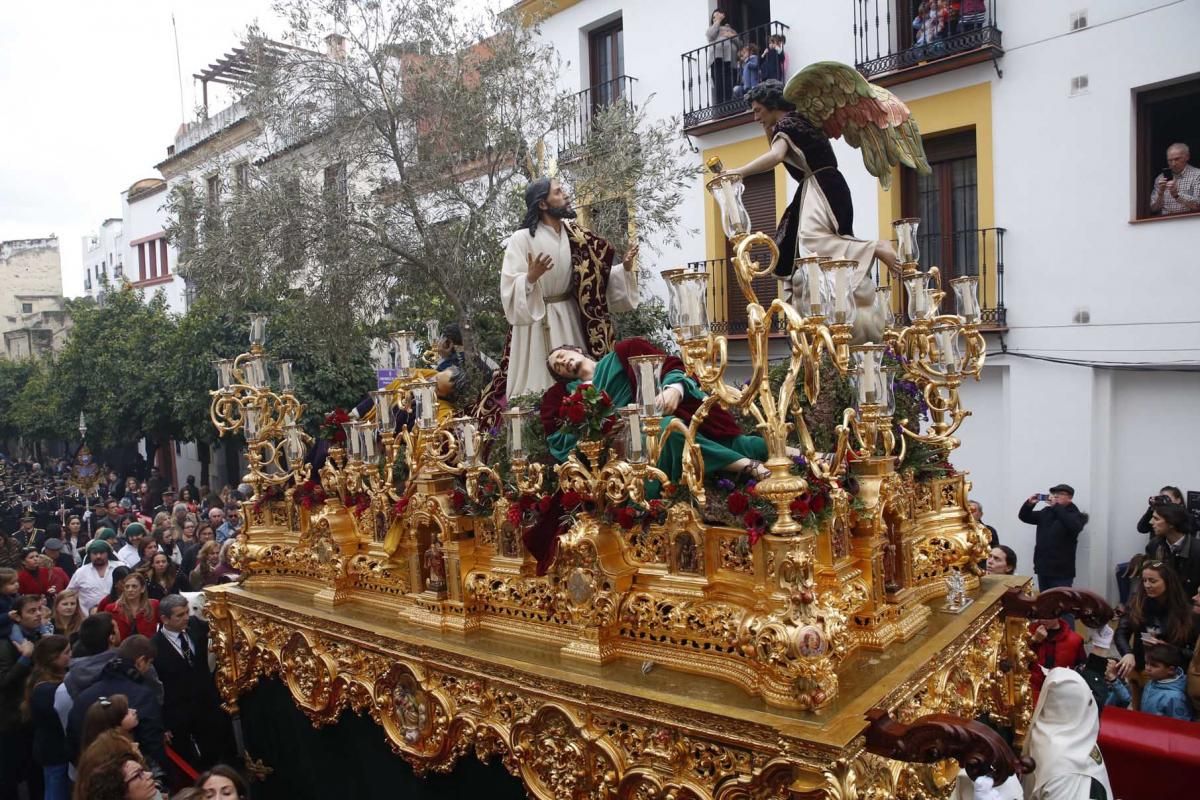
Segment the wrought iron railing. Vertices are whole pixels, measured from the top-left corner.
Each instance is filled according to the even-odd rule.
[[[978,277],[978,293],[984,327],[1007,328],[1004,298],[1004,228],[994,227],[962,230],[947,234],[921,234],[917,237],[921,269],[926,270],[931,266],[938,266],[943,278],[945,293],[942,308],[945,313],[956,313],[955,296],[947,281],[965,275]],[[901,303],[902,287],[889,276],[883,278],[885,284],[890,283],[895,286],[893,293],[897,303]]]
[[[707,272],[710,276],[709,283],[713,314],[709,315],[711,332],[736,336],[745,334],[747,330],[746,311],[747,302],[730,267],[729,259],[721,258],[702,261],[694,261],[687,264],[688,269]],[[774,276],[755,279],[753,286],[761,302],[769,305],[771,299],[775,297],[778,290]],[[772,324],[777,331],[783,331],[783,318],[774,318]]]
[[[620,76],[614,79],[594,86],[564,98],[561,117],[557,129],[559,160],[565,160],[585,144],[592,129],[595,117],[601,111],[617,104],[631,110],[633,101],[633,90],[636,79],[629,76]]]
[[[737,53],[745,45],[752,46],[757,55],[767,49],[771,35],[785,35],[789,28],[783,23],[775,21],[747,30],[734,37],[718,41],[682,54],[681,58],[685,129],[739,114],[748,111],[748,106],[738,88],[742,82],[737,63]]]
[[[868,78],[903,71],[924,62],[932,62],[974,51],[990,49],[997,55],[1002,53],[1001,32],[997,26],[997,7],[1000,0],[965,0],[960,5],[961,15],[957,18],[928,13],[922,16],[919,10],[923,4],[917,0],[853,0],[854,10],[855,67]]]

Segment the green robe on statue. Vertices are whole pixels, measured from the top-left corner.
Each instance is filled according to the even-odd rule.
[[[762,461],[767,458],[766,443],[760,436],[740,435],[730,439],[716,440],[697,433],[696,442],[703,456],[706,475],[718,472],[739,459],[746,458]],[[621,408],[633,403],[633,388],[616,353],[610,352],[597,361],[592,381],[593,385],[609,394],[614,408]],[[657,465],[674,482],[680,481],[684,438],[678,431],[671,433],[662,444]],[[565,461],[576,445],[577,436],[559,429],[547,438],[550,453],[560,462]],[[680,383],[686,396],[701,400],[705,397],[695,382],[676,369],[665,374],[662,381],[663,387]],[[651,497],[658,494],[657,482],[648,482],[647,492]],[[568,393],[573,392],[580,382],[575,380],[567,386]],[[666,427],[674,417],[668,416],[662,419],[662,428]]]

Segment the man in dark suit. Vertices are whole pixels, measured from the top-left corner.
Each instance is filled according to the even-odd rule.
[[[171,735],[172,748],[199,770],[205,770],[219,762],[230,762],[237,756],[231,722],[220,707],[220,699],[208,662],[209,625],[204,621],[191,616],[188,601],[179,594],[165,596],[159,603],[161,628],[154,638],[157,651],[155,668],[164,688],[164,725]]]

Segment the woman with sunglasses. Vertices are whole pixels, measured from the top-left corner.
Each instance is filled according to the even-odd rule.
[[[1190,605],[1179,577],[1168,564],[1157,560],[1147,560],[1141,564],[1140,579],[1131,596],[1128,610],[1121,618],[1113,641],[1121,657],[1117,669],[1118,676],[1124,680],[1144,669],[1144,655],[1146,649],[1156,644],[1168,644],[1190,653],[1194,639]]]

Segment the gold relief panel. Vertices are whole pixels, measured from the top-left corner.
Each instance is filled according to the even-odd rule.
[[[587,737],[569,713],[560,707],[548,705],[542,708],[530,718],[519,722],[512,728],[512,750],[526,784],[539,796],[567,800],[590,800],[612,796],[618,784],[618,773],[613,755],[601,742]]]

